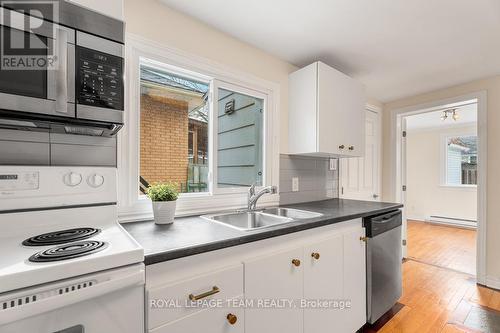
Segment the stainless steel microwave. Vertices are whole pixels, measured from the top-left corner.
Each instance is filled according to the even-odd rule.
[[[123,22],[61,0],[58,7],[57,19],[35,16],[28,16],[14,7],[1,7],[0,24],[3,43],[41,43],[46,46],[47,60],[49,53],[58,63],[58,67],[42,66],[31,69],[0,68],[0,126],[5,123],[15,127],[16,120],[31,121],[35,124],[41,123],[57,124],[54,128],[62,129],[71,134],[114,136],[123,125],[124,95],[124,32]],[[9,65],[5,51],[2,55],[2,65]],[[39,24],[33,24],[32,20],[40,20]],[[31,22],[27,29],[26,24],[28,19]],[[37,27],[36,31],[31,30],[32,25]],[[2,122],[2,118],[9,121]]]

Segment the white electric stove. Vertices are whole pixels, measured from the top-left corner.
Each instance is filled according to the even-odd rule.
[[[143,332],[144,281],[143,250],[117,222],[117,211],[116,168],[54,167],[0,166],[0,294],[0,332],[83,333]]]

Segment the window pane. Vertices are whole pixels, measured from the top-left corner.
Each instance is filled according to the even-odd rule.
[[[264,103],[263,99],[258,98],[231,91],[226,89],[219,88],[218,93],[218,136],[217,140],[218,144],[218,164],[217,181],[218,187],[247,187],[253,184],[259,186],[263,185],[263,153],[262,149],[263,135],[263,109]]]
[[[477,136],[459,136],[457,137],[450,137],[447,141],[447,184],[454,185],[477,185]]]
[[[140,190],[144,194],[144,187],[155,182],[171,182],[177,184],[180,192],[208,192],[208,114],[209,107],[207,100],[209,84],[176,75],[143,61],[141,65],[140,134]]]

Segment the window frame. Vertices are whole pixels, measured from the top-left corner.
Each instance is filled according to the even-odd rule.
[[[440,166],[441,170],[440,175],[441,175],[440,184],[441,187],[469,189],[476,189],[478,184],[452,184],[448,183],[448,141],[450,138],[459,137],[475,136],[478,137],[476,132],[458,132],[455,134],[445,134],[441,135],[441,156],[440,160],[441,160]]]
[[[279,184],[279,85],[215,63],[207,59],[173,49],[131,34],[127,34],[125,59],[126,73],[126,96],[124,116],[125,126],[118,134],[118,156],[119,218],[121,222],[134,221],[153,218],[150,199],[138,192],[138,183],[140,168],[140,68],[141,59],[146,59],[175,74],[210,83],[210,92],[209,101],[210,105],[209,148],[209,191],[205,192],[184,193],[180,195],[177,204],[176,216],[184,216],[207,213],[207,212],[242,208],[246,206],[247,196],[247,188],[217,188],[215,183],[217,170],[217,162],[215,158],[217,150],[217,122],[215,117],[218,88],[221,88],[264,99],[263,140],[263,186]],[[264,206],[279,204],[279,194],[263,196],[259,203]]]

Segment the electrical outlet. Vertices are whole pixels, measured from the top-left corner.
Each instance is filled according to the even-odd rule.
[[[297,177],[293,177],[292,180],[292,191],[295,192],[299,191],[299,178]]]
[[[335,171],[337,168],[337,159],[331,158],[329,160],[329,170],[331,171]]]

